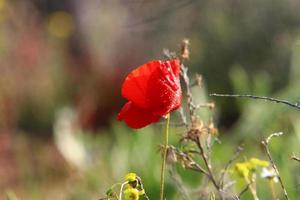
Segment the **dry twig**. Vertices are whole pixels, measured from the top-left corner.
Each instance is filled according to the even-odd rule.
[[[238,198],[240,199],[243,194],[248,190],[251,183],[248,183],[244,189],[239,193]]]
[[[300,158],[294,155],[293,156],[292,154],[291,159],[296,161],[299,162],[300,162]]]
[[[197,145],[200,150],[200,154],[203,159],[203,160],[208,171],[209,177],[216,189],[221,193],[221,191],[220,187],[217,182],[214,176],[212,171],[212,167],[208,160],[208,158],[204,151],[204,149],[200,141],[200,140],[199,136],[196,142],[197,144]]]
[[[243,146],[238,146],[234,154],[231,158],[226,164],[223,171],[222,170],[220,181],[220,186],[222,190],[224,188],[224,184],[225,174],[227,173],[228,169],[233,162],[235,160],[239,157],[240,153],[244,150]]]
[[[188,75],[188,68],[181,64],[182,76],[184,80],[186,87],[186,92],[187,102],[189,109],[190,121],[191,119],[192,127],[194,124],[196,119],[195,115],[195,111],[196,107],[193,103],[193,100],[192,95],[190,89],[190,81]],[[219,186],[214,176],[212,171],[212,167],[202,145],[199,137],[198,136],[195,142],[200,150],[200,154],[203,159],[203,160],[208,171],[208,176],[217,190],[221,193],[221,191]]]
[[[189,154],[181,151],[173,146],[170,145],[168,148],[168,151],[171,152],[171,151],[175,153],[177,158],[180,160],[184,161],[186,161],[182,163],[186,164],[183,166],[187,169],[188,169],[202,173],[206,175],[207,176],[209,176],[209,173],[193,160]]]
[[[282,189],[283,189],[284,195],[286,200],[290,200],[289,199],[287,192],[285,188],[281,177],[274,161],[271,156],[271,154],[269,150],[268,145],[270,141],[273,137],[277,137],[283,135],[283,133],[281,132],[277,133],[274,133],[272,134],[264,140],[263,139],[262,143],[264,147],[268,157],[270,161],[272,166],[275,171],[279,181]]]
[[[198,153],[201,157],[204,162],[206,169],[203,169],[199,164],[195,162],[190,158],[188,154],[185,154],[187,163],[185,163],[184,167],[191,170],[200,172],[206,175],[212,183],[218,192],[221,199],[225,199],[223,197],[221,188],[214,175],[210,161],[210,155],[209,153],[211,149],[211,145],[207,145],[207,152],[204,148],[200,140],[200,135],[204,133],[209,134],[210,127],[204,127],[200,128],[202,122],[199,123],[198,118],[195,111],[200,108],[204,107],[212,109],[214,108],[214,103],[200,104],[198,105],[194,103],[191,91],[191,87],[197,86],[201,87],[202,83],[202,77],[197,74],[195,82],[191,82],[188,73],[188,67],[184,66],[184,61],[189,58],[189,41],[185,39],[182,43],[180,55],[178,58],[180,58],[181,68],[181,76],[185,85],[186,90],[185,91],[186,100],[187,100],[188,113],[186,116],[183,109],[180,109],[179,112],[181,120],[181,124],[184,125],[187,131],[187,136],[183,137],[181,141],[185,140],[189,140],[194,142],[198,147],[200,151]],[[176,58],[176,55],[177,54],[171,52],[165,49],[164,51],[165,56],[170,59]],[[180,153],[180,156],[185,156],[181,154],[184,153],[177,151],[177,154]],[[186,118],[189,117],[189,119]]]
[[[273,102],[278,103],[284,104],[297,109],[300,109],[300,106],[296,103],[292,103],[288,101],[284,100],[276,99],[276,98],[261,96],[249,95],[245,94],[247,95],[231,94],[220,94],[212,93],[214,94],[210,94],[210,96],[225,97],[242,98],[246,98],[257,99],[269,101]]]

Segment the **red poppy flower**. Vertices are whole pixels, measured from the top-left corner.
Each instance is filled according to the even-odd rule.
[[[152,61],[145,64],[132,71],[126,78],[122,87],[122,96],[126,98],[128,101],[123,107],[118,116],[118,121],[124,120],[129,127],[134,128],[141,128],[159,120],[161,117],[165,116],[170,112],[180,107],[182,98],[182,95],[180,83],[180,66],[179,62],[176,58],[175,60],[161,61]]]

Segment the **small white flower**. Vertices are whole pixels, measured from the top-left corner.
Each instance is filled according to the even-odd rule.
[[[266,167],[262,168],[261,176],[262,178],[271,179],[275,182],[277,183],[279,181],[278,178],[278,177],[274,169],[270,167]]]

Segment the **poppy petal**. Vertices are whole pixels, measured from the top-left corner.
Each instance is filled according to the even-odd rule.
[[[161,65],[161,61],[151,61],[139,67],[131,72],[126,78],[122,86],[122,96],[131,101],[138,106],[142,108],[146,108],[148,107],[147,98],[147,93],[149,89],[148,84],[150,79],[152,75]]]
[[[166,63],[169,63],[175,76],[178,77],[179,77],[180,73],[180,63],[178,59],[173,59],[175,60],[166,61]]]
[[[150,112],[147,110],[145,110],[135,105],[133,102],[129,101],[123,107],[118,115],[117,119],[120,121],[124,120],[129,127],[134,128],[141,128],[146,126],[154,122],[157,122],[160,118],[160,116],[156,115],[154,115]]]
[[[152,110],[153,114],[159,115],[163,116],[172,111],[180,107],[182,100],[182,93],[180,83],[180,65],[178,60],[172,60],[170,61],[166,61],[162,63],[158,69],[154,72],[149,80],[148,85],[148,90],[146,94],[146,98],[148,101],[148,109]]]
[[[131,101],[136,105],[142,108],[150,110],[157,115],[163,116],[172,111],[177,109],[181,104],[181,90],[179,77],[180,75],[180,65],[178,59],[166,61],[152,61],[145,64],[139,67],[130,73],[125,80],[122,89],[122,95],[126,98]]]

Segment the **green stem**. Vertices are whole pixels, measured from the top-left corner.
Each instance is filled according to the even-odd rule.
[[[170,118],[170,114],[168,114],[166,119],[165,132],[164,148],[163,151],[163,159],[161,169],[161,175],[160,179],[161,177],[160,186],[160,200],[163,200],[164,196],[164,186],[165,176],[164,178],[166,162],[167,152],[168,144],[169,130]]]
[[[274,185],[273,179],[269,179],[271,180],[268,180],[270,189],[271,191],[272,196],[272,200],[276,200],[277,199],[275,190]]]
[[[123,183],[122,183],[120,188],[119,199],[120,200],[122,200],[122,195],[124,186],[129,182],[127,181]]]
[[[256,180],[256,175],[254,174],[253,173],[250,181],[248,177],[245,177],[246,182],[249,186],[250,191],[253,197],[253,200],[259,200],[258,195],[257,197],[256,187],[255,178]]]

